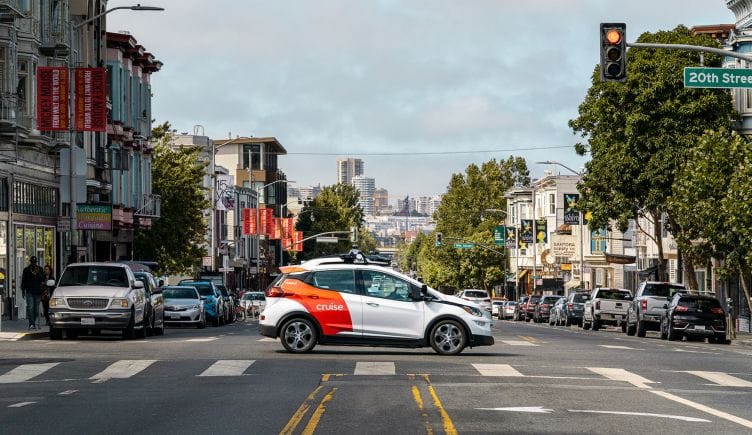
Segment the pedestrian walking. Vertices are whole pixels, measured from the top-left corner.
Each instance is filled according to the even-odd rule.
[[[31,256],[29,260],[29,265],[23,270],[22,277],[21,288],[26,300],[27,317],[29,322],[29,329],[33,330],[37,329],[36,321],[39,314],[39,308],[41,296],[43,292],[43,286],[45,278],[43,270],[38,266],[36,256]]]
[[[49,302],[51,297],[54,290],[54,286],[47,286],[47,281],[51,280],[56,281],[51,265],[44,265],[44,275],[43,292],[41,298],[42,305],[43,309],[43,314],[45,318],[46,326],[50,326],[49,307]]]

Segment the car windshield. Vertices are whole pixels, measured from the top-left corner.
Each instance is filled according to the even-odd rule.
[[[163,291],[164,298],[175,299],[198,299],[199,297],[195,289],[189,288],[168,288]]]
[[[211,285],[205,282],[181,282],[180,285],[192,286],[192,287],[196,288],[201,296],[215,296]]]
[[[96,285],[120,287],[127,287],[129,286],[127,273],[123,267],[103,266],[70,266],[65,269],[58,286],[85,286]]]
[[[598,293],[598,298],[604,299],[627,300],[629,299],[629,293],[627,292],[616,290],[600,290]]]
[[[465,291],[464,293],[464,297],[479,298],[488,298],[488,294],[484,291]]]
[[[667,298],[673,296],[676,292],[681,291],[685,291],[685,287],[681,285],[672,284],[664,283],[654,283],[650,284],[647,284],[642,294],[644,296],[655,296]]]
[[[589,295],[587,294],[581,293],[583,294],[574,294],[573,298],[573,302],[578,303],[582,303],[586,302],[589,298]]]
[[[682,297],[678,302],[678,305],[692,309],[695,309],[703,311],[708,310],[712,308],[717,308],[721,307],[719,300],[708,298],[692,298],[694,297],[686,298]]]
[[[507,305],[511,306],[515,306],[518,304],[516,303],[517,302],[511,301],[507,303]]]
[[[260,293],[247,293],[243,295],[242,300],[265,300],[264,294]]]

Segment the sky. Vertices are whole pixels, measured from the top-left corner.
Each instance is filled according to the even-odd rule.
[[[119,10],[108,15],[108,32],[127,31],[165,66],[152,76],[153,117],[158,125],[168,120],[178,132],[198,132],[215,139],[240,136],[276,137],[288,152],[279,158],[280,169],[299,186],[335,184],[337,158],[362,158],[366,176],[375,178],[376,187],[388,189],[391,205],[398,198],[444,194],[453,174],[464,173],[468,165],[515,156],[525,157],[533,177],[541,176],[545,169],[566,174],[566,168],[535,163],[552,159],[578,171],[588,159],[577,155],[572,146],[580,140],[568,126],[590,86],[593,69],[599,61],[599,22],[625,22],[630,43],[643,33],[670,30],[681,24],[688,26],[736,22],[725,0],[560,0],[274,0],[140,0],[143,5],[164,7],[162,12]],[[134,5],[130,1],[110,0],[108,7]]]

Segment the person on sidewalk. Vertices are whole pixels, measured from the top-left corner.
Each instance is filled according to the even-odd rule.
[[[46,326],[50,326],[49,309],[49,302],[53,292],[54,287],[48,287],[46,283],[50,280],[56,281],[54,274],[50,265],[44,265],[44,276],[43,291],[41,299]]]
[[[40,301],[43,290],[43,286],[45,279],[44,273],[37,263],[37,257],[31,256],[29,262],[31,263],[23,270],[21,288],[25,296],[26,302],[27,317],[29,322],[29,330],[37,330],[36,322],[39,312]]]

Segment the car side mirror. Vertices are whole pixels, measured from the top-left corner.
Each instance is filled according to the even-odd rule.
[[[45,284],[48,287],[55,287],[56,283],[55,280],[49,279],[51,280],[47,280]]]
[[[428,288],[426,284],[423,284],[421,287],[420,291],[422,295],[427,295],[428,293]]]
[[[162,279],[161,278],[158,282],[158,286],[161,287],[165,285],[165,281]]]
[[[152,294],[162,294],[163,292],[161,287],[156,287],[152,289]]]
[[[144,283],[142,281],[136,280],[134,284],[134,288],[139,289],[145,288],[144,287]]]

